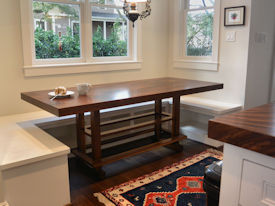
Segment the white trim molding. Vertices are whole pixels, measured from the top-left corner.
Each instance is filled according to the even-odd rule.
[[[49,65],[44,65],[28,66],[24,67],[24,74],[26,77],[43,76],[57,75],[66,74],[76,74],[83,73],[102,72],[111,71],[132,70],[138,70],[142,68],[142,62],[134,61],[124,61],[122,62],[112,62],[90,63],[83,63],[67,64],[57,65],[59,64]]]
[[[218,62],[204,61],[193,61],[181,59],[178,59],[174,60],[174,65],[173,63],[174,68],[189,69],[203,70],[214,71],[218,71],[219,64]]]

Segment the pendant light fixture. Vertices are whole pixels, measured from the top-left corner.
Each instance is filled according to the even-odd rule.
[[[140,20],[144,19],[145,18],[151,14],[151,8],[150,6],[151,0],[124,0],[124,4],[123,9],[126,16],[129,20],[133,22],[133,26],[134,28],[134,24],[137,19],[140,18]],[[138,9],[138,4],[145,4],[143,9],[140,13]]]

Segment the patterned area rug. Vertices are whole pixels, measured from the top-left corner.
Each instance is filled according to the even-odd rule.
[[[95,193],[94,196],[98,198],[99,201],[107,206],[206,206],[206,195],[203,189],[203,178],[205,167],[206,167],[215,161],[221,160],[223,157],[221,152],[211,149],[192,157],[181,161],[170,166],[168,166],[160,170],[125,183],[108,189],[99,193]]]

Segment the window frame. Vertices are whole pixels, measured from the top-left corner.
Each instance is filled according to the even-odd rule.
[[[218,63],[219,41],[220,21],[220,17],[221,7],[220,0],[215,0],[215,4],[213,7],[209,7],[194,9],[189,9],[189,4],[190,0],[177,0],[178,9],[176,13],[175,18],[176,25],[174,30],[175,34],[174,45],[174,68],[192,69],[218,71]],[[187,16],[189,11],[207,10],[208,9],[214,9],[213,26],[212,54],[212,56],[187,56],[187,47],[186,43],[187,37]]]
[[[72,20],[71,23],[72,35],[74,35],[74,24],[78,24],[80,28],[80,22],[78,21]]]
[[[34,19],[32,5],[33,0],[20,0],[22,34],[23,44],[24,70],[25,76],[40,76],[38,70],[44,68],[50,70],[48,75],[57,74],[67,74],[64,70],[64,66],[75,67],[75,72],[70,71],[69,73],[80,73],[89,71],[94,72],[102,71],[102,66],[98,64],[103,64],[109,67],[113,64],[121,64],[121,69],[117,69],[120,67],[115,65],[116,70],[126,70],[127,68],[127,63],[129,63],[129,69],[134,69],[133,65],[135,65],[136,69],[141,69],[141,23],[139,22],[134,30],[128,22],[129,36],[128,51],[129,55],[126,57],[93,57],[92,26],[92,15],[91,11],[92,7],[96,3],[90,3],[89,0],[80,0],[79,2],[70,0],[38,0],[41,2],[59,3],[79,5],[80,11],[80,17],[79,21],[80,25],[80,41],[81,49],[79,58],[70,58],[48,59],[36,59],[34,37]],[[58,71],[54,71],[53,68],[62,68]],[[41,75],[47,75],[43,71]],[[110,68],[110,72],[114,70],[113,68]],[[108,7],[110,5],[104,5]],[[92,69],[87,69],[89,67]]]

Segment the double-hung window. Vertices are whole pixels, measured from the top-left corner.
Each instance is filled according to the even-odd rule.
[[[24,60],[24,69],[30,69],[46,67],[51,67],[52,71],[53,67],[76,66],[97,66],[101,64],[108,65],[103,69],[106,71],[107,66],[111,64],[123,64],[126,69],[126,63],[135,63],[139,60],[138,53],[138,43],[139,39],[138,30],[140,30],[140,26],[133,28],[124,14],[123,9],[123,2],[120,0],[21,0],[21,14]],[[87,68],[83,70],[87,73]],[[94,68],[93,71],[99,71]]]
[[[179,36],[175,45],[177,45],[176,56],[177,54],[175,66],[190,69],[196,69],[217,70],[218,66],[218,44],[219,40],[220,8],[220,0],[179,0],[179,5],[180,11],[177,17],[178,21],[177,27],[178,27]]]

